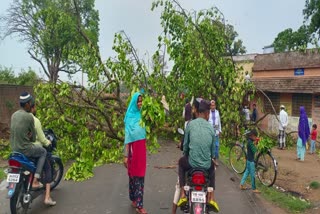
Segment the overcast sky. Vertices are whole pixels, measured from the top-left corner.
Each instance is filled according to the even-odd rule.
[[[302,24],[303,20],[302,11],[306,0],[207,0],[180,0],[181,5],[188,10],[192,9],[197,10],[205,9],[214,6],[218,7],[223,14],[228,23],[234,25],[235,28],[247,49],[247,53],[262,53],[262,48],[271,44],[278,33],[287,28],[292,28],[295,30]],[[113,42],[114,33],[123,29],[132,41],[134,46],[138,49],[141,56],[147,52],[151,55],[156,48],[158,35],[162,32],[160,24],[160,9],[150,11],[152,0],[96,0],[96,7],[99,11],[100,19],[100,45],[102,57],[106,59],[113,54],[111,49]],[[0,66],[11,67],[17,72],[29,66],[36,70],[40,70],[40,66],[30,58],[27,52],[26,45],[18,42],[16,38],[7,38],[0,42]],[[2,16],[13,0],[1,0],[0,13]]]

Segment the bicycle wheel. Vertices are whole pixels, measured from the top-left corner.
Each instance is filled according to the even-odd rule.
[[[276,162],[272,155],[271,155],[269,151],[268,153],[260,153],[257,158],[256,167],[256,173],[258,178],[262,184],[268,187],[271,187],[275,182],[277,175],[277,169]]]
[[[229,161],[232,168],[236,173],[241,174],[245,171],[246,167],[246,154],[244,149],[242,145],[238,144],[234,144],[231,148],[229,154]]]

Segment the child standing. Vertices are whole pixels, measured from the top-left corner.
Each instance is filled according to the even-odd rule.
[[[249,174],[250,174],[252,190],[255,193],[260,193],[260,191],[256,189],[255,180],[255,168],[254,157],[257,150],[255,143],[256,143],[258,139],[257,136],[258,134],[256,130],[254,129],[252,129],[248,135],[247,148],[247,154],[246,169],[240,183],[240,188],[241,190],[245,190],[247,189],[244,184]]]
[[[310,153],[311,154],[315,153],[315,149],[316,151],[315,147],[317,136],[317,125],[315,124],[313,124],[311,133],[310,138],[311,138]]]

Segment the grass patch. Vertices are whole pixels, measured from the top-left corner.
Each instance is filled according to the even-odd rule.
[[[272,187],[266,187],[261,184],[258,183],[258,187],[261,191],[263,197],[270,201],[271,201],[278,205],[278,206],[287,210],[291,213],[299,213],[303,212],[312,207],[310,203],[303,199],[300,199],[289,194],[290,193],[280,192]]]
[[[320,187],[320,183],[316,181],[312,181],[310,184],[310,188],[313,189],[319,189]]]
[[[6,176],[5,171],[4,173],[4,168],[1,168],[0,166],[0,181],[4,180]]]

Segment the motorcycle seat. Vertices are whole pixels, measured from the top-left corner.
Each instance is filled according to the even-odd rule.
[[[201,172],[205,174],[205,176],[208,176],[209,174],[209,170],[208,169],[198,168],[193,168],[187,171],[189,172],[187,172],[188,176],[190,176],[195,173],[197,172]]]

